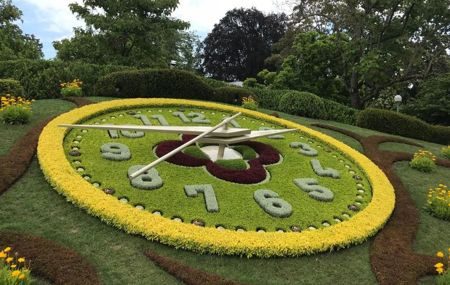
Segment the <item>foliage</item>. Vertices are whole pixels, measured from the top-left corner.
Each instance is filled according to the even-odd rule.
[[[248,168],[247,164],[243,159],[239,159],[225,160],[221,159],[223,160],[218,160],[214,162],[224,168],[228,169],[237,170],[244,170]]]
[[[279,104],[279,102],[281,98],[285,93],[290,92],[290,90],[282,90],[263,88],[248,88],[249,90],[255,94],[256,99],[259,104],[260,107],[263,108],[274,110],[278,110]]]
[[[298,2],[293,11],[291,22],[291,32],[287,34],[286,43],[282,45],[285,54],[281,56],[284,60],[284,66],[280,73],[297,74],[290,67],[295,65],[290,55],[294,55],[295,59],[303,60],[302,56],[297,56],[295,48],[290,51],[289,42],[295,44],[295,39],[306,33],[317,32],[327,36],[322,36],[324,46],[320,46],[318,52],[322,60],[315,58],[308,58],[308,54],[302,53],[307,56],[305,63],[312,67],[309,71],[314,72],[315,68],[319,69],[328,62],[323,60],[330,60],[332,80],[336,72],[342,82],[346,93],[350,97],[352,106],[356,108],[362,108],[367,101],[377,97],[381,90],[400,83],[399,88],[403,89],[410,84],[417,85],[422,80],[443,72],[449,72],[448,57],[446,50],[449,45],[450,37],[447,31],[450,21],[448,6],[448,1],[434,0],[429,1],[389,0],[383,1],[347,0],[339,1],[317,0],[303,0]],[[341,54],[334,58],[319,52],[327,49],[333,55],[333,50],[326,48],[334,46]],[[307,83],[314,86],[315,78],[309,78]],[[328,44],[331,39],[334,43]]]
[[[436,255],[440,260],[440,262],[436,263],[434,266],[436,271],[439,275],[436,280],[436,284],[439,285],[445,285],[450,284],[450,248],[448,248],[448,252],[447,255],[440,251],[436,253]],[[447,268],[446,270],[445,268],[445,263]]]
[[[5,247],[0,253],[0,284],[5,285],[26,285],[31,284],[29,265],[26,265],[26,261],[24,257],[18,257],[18,253],[12,254],[12,247]]]
[[[168,67],[172,60],[181,61],[179,57],[185,57],[185,52],[193,40],[190,34],[181,32],[188,27],[188,23],[181,21],[170,16],[180,2],[175,0],[167,1],[134,0],[123,2],[119,2],[112,0],[103,1],[97,0],[87,0],[82,3],[73,3],[69,5],[72,12],[86,23],[86,28],[75,28],[74,37],[53,43],[58,52],[57,57],[63,60],[81,60],[89,63],[104,64],[112,64],[148,67]]]
[[[435,188],[429,188],[427,196],[427,204],[426,208],[432,215],[438,218],[446,220],[450,220],[450,191],[445,184],[440,184]]]
[[[258,82],[256,78],[250,77],[248,78],[246,78],[243,82],[243,87],[248,88],[260,87],[264,87],[265,86],[259,85],[258,86]]]
[[[31,107],[31,101],[25,99],[21,97],[17,97],[8,95],[1,97],[0,102],[0,117],[3,122],[9,124],[25,124],[29,122],[32,114]]]
[[[185,153],[191,156],[202,159],[209,159],[209,158],[199,147],[195,146],[189,146],[184,149],[183,148],[183,153]]]
[[[279,89],[288,89],[306,91],[316,94],[321,97],[330,99],[341,102],[348,103],[348,99],[343,92],[344,90],[344,85],[341,78],[345,53],[348,48],[344,41],[339,37],[335,35],[329,35],[316,32],[309,32],[305,33],[298,33],[293,44],[291,54],[284,60],[281,70],[273,80],[273,87]]]
[[[281,98],[277,110],[291,114],[296,115],[326,120],[332,120],[350,124],[354,123],[357,111],[353,109],[329,100],[324,100],[316,95],[308,92],[288,91]]]
[[[397,135],[444,144],[448,144],[450,141],[450,128],[442,126],[432,126],[421,120],[414,117],[387,110],[368,108],[358,113],[356,121],[357,126],[391,134]]]
[[[241,154],[243,159],[245,160],[249,160],[253,159],[257,157],[257,154],[254,149],[246,145],[233,145],[232,147],[233,149]]]
[[[449,159],[450,159],[450,145],[447,146],[442,148],[441,151],[444,156]]]
[[[242,107],[251,110],[256,110],[258,108],[258,104],[254,97],[252,96],[248,96],[250,97],[243,97],[242,100]]]
[[[19,81],[12,79],[0,79],[0,96],[2,96],[8,94],[13,96],[20,97],[24,95],[24,91]]]
[[[72,96],[78,97],[82,96],[82,81],[78,79],[74,79],[73,81],[69,82],[65,82],[60,84],[61,88],[61,94],[63,97],[67,97]]]
[[[419,151],[415,153],[413,158],[410,162],[410,166],[414,169],[418,170],[422,172],[431,172],[435,167],[435,162],[436,158],[431,152],[423,150],[419,150]]]
[[[98,96],[102,96],[128,98],[146,98],[185,98],[192,99],[213,100],[214,90],[192,73],[184,71],[172,69],[145,69],[141,70],[115,72],[100,78],[96,84],[95,91]]]
[[[247,97],[251,97],[253,94],[252,92],[244,88],[228,86],[229,87],[224,87],[218,88],[215,90],[215,94],[211,101],[214,101],[228,103],[228,104],[241,105],[243,101],[243,98]]]
[[[449,94],[450,90],[450,73],[447,73],[440,76],[434,77],[424,81],[420,86],[417,96],[409,102],[405,111],[406,113],[420,118],[427,122],[435,124],[450,125],[450,98]]]
[[[17,7],[13,5],[11,0],[0,0],[0,61],[9,60],[28,58],[29,59],[38,59],[43,57],[42,48],[42,44],[32,35],[24,34],[17,24],[17,22],[21,20],[22,12]]]
[[[201,77],[204,82],[208,85],[213,88],[227,87],[229,85],[225,82],[220,80],[218,80],[208,77]]]
[[[68,81],[78,77],[83,83],[83,94],[90,96],[94,93],[93,87],[99,77],[120,70],[130,70],[131,68],[122,66],[110,65],[102,65],[88,64],[80,62],[67,62],[44,60],[19,60],[15,61],[0,61],[0,77],[13,78],[20,81],[24,89],[26,97],[38,99],[47,98],[60,98],[60,83]]]
[[[270,55],[272,44],[280,39],[286,30],[287,17],[283,14],[273,14],[265,15],[254,8],[250,9],[242,9],[229,10],[226,14],[207,36],[204,41],[203,60],[202,67],[204,73],[214,78],[228,81],[243,80],[249,77],[254,77],[264,67],[264,59]]]
[[[207,252],[219,254],[235,254],[264,257],[277,256],[291,256],[331,250],[331,248],[348,246],[365,240],[383,226],[393,211],[395,199],[393,189],[381,170],[363,155],[336,140],[300,125],[241,108],[204,102],[168,99],[135,99],[131,100],[117,100],[86,106],[63,115],[48,124],[42,133],[38,148],[38,156],[42,170],[52,185],[57,185],[55,189],[73,203],[86,210],[91,214],[131,234],[141,234],[148,239],[199,252]],[[202,227],[173,221],[124,204],[114,197],[107,196],[88,182],[73,174],[72,166],[67,162],[62,145],[66,131],[56,126],[62,122],[69,123],[77,122],[87,117],[113,109],[149,106],[160,107],[158,106],[181,105],[217,109],[228,113],[240,111],[246,115],[277,124],[282,124],[288,128],[294,128],[309,136],[313,136],[334,148],[339,152],[343,152],[369,176],[373,196],[365,209],[344,223],[316,231],[304,231],[300,233],[283,233],[284,238],[280,240],[280,233],[266,233],[248,232],[244,234],[233,231],[220,231],[211,227]],[[283,147],[285,142],[273,142]],[[211,178],[205,177],[205,184]],[[286,160],[282,163],[292,163]],[[214,180],[215,188],[218,182]],[[81,187],[87,191],[80,191]],[[306,163],[303,167],[309,167]],[[346,188],[340,189],[345,192]]]

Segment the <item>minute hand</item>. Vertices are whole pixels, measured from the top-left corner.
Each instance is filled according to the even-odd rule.
[[[217,125],[195,137],[177,148],[161,157],[153,162],[133,173],[129,176],[132,180],[133,179],[162,162],[174,155],[180,151],[196,142],[211,133],[224,125],[228,123],[240,115],[242,114],[239,112],[231,117],[227,118]]]

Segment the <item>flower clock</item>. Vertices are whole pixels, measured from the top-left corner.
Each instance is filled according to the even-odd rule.
[[[40,137],[38,149],[39,162],[49,182],[70,201],[106,222],[128,232],[180,248],[202,252],[266,257],[275,256],[293,256],[331,250],[362,242],[382,228],[392,212],[394,205],[394,195],[392,187],[380,169],[364,156],[339,141],[301,125],[253,111],[219,104],[175,99],[130,99],[112,101],[86,106],[60,116],[47,125]]]

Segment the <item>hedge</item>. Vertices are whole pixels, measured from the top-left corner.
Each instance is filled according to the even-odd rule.
[[[358,113],[356,124],[358,126],[382,132],[428,141],[442,144],[446,144],[450,143],[450,127],[439,126],[431,125],[421,120],[411,116],[387,110],[369,108]]]
[[[24,91],[19,81],[12,79],[0,79],[0,96],[6,95],[8,94],[14,96],[18,96],[22,97],[24,95]]]
[[[126,98],[178,98],[193,99],[210,100],[214,95],[214,90],[198,77],[192,73],[174,69],[144,69],[138,70],[115,72],[105,76],[99,79],[95,87],[95,95],[102,96]]]
[[[61,97],[60,92],[60,83],[70,81],[77,78],[83,82],[83,95],[93,95],[93,87],[98,78],[112,72],[122,70],[131,69],[131,67],[108,65],[98,65],[79,62],[67,62],[47,60],[13,60],[11,61],[0,61],[0,78],[12,78],[20,81],[24,89],[26,97],[30,99],[55,98]]]
[[[274,110],[278,110],[279,104],[279,102],[282,96],[286,93],[290,91],[291,90],[279,90],[263,88],[246,88],[255,94],[256,100],[261,108],[264,108]]]
[[[244,97],[255,96],[254,93],[247,89],[238,87],[223,87],[215,89],[215,94],[212,100],[213,101],[228,103],[229,104],[240,105],[242,104],[242,100]]]
[[[306,117],[327,120],[331,120],[349,124],[354,124],[356,119],[357,110],[330,100],[323,99],[316,95],[308,92],[288,91],[280,98],[277,110],[287,113]]]

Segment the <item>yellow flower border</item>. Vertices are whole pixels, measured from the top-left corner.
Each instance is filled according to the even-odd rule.
[[[332,250],[363,242],[383,227],[393,211],[395,199],[394,190],[384,173],[366,157],[343,143],[322,133],[292,122],[257,112],[236,107],[207,102],[173,99],[151,98],[153,99],[136,99],[114,100],[86,106],[61,115],[50,122],[44,129],[40,137],[38,147],[38,159],[43,172],[50,184],[61,194],[65,196],[68,200],[109,224],[112,224],[128,233],[141,235],[150,240],[154,240],[168,245],[203,253],[266,257],[279,256],[294,256]],[[112,109],[146,106],[163,106],[166,105],[184,105],[209,108],[233,112],[238,112],[302,131],[334,146],[354,160],[366,173],[372,186],[373,195],[371,203],[362,211],[353,216],[350,220],[325,228],[312,231],[278,233],[238,232],[230,230],[219,230],[208,227],[200,227],[190,224],[181,223],[143,211],[136,209],[130,205],[124,204],[114,197],[103,193],[86,181],[75,171],[66,158],[63,148],[63,141],[67,130],[57,126],[63,123],[76,123],[88,117],[100,114]]]

